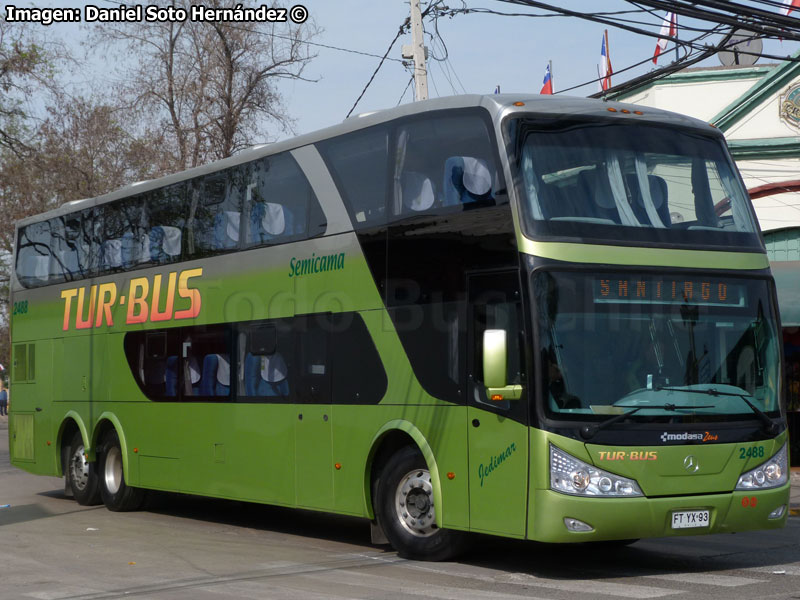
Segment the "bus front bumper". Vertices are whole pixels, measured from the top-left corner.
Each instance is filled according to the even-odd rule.
[[[589,498],[566,495],[547,489],[535,489],[533,494],[528,538],[537,541],[561,543],[635,539],[653,537],[697,535],[716,533],[729,533],[753,530],[781,528],[785,526],[789,509],[789,497],[790,487],[788,483],[784,486],[770,490],[653,498]],[[708,525],[686,528],[673,528],[674,515],[677,511],[709,511]],[[577,520],[591,527],[591,531],[575,531],[567,527],[567,520]]]

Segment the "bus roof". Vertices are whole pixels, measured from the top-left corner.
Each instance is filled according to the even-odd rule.
[[[689,128],[703,129],[707,134],[711,125],[703,121],[673,112],[630,104],[588,98],[531,94],[501,94],[483,95],[472,94],[445,97],[410,103],[393,108],[369,112],[348,118],[342,123],[275,143],[259,144],[242,151],[231,157],[151,180],[140,181],[100,196],[67,202],[55,209],[19,220],[16,227],[44,219],[70,213],[90,207],[156,189],[274,154],[290,150],[406,116],[441,110],[475,107],[485,108],[495,120],[516,113],[550,115],[568,115],[588,117],[608,117],[624,109],[643,113],[639,118],[646,121]],[[609,112],[613,107],[617,112]]]

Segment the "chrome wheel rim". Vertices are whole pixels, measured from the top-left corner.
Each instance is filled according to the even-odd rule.
[[[104,465],[104,480],[106,490],[112,494],[117,493],[121,486],[123,474],[121,452],[118,447],[113,446],[107,450]]]
[[[86,460],[83,443],[75,448],[70,459],[69,470],[70,468],[70,479],[77,490],[81,491],[85,490],[89,480],[89,464]]]
[[[395,496],[395,509],[398,520],[406,531],[417,537],[429,537],[437,531],[430,473],[425,469],[415,469],[404,476],[398,485]]]

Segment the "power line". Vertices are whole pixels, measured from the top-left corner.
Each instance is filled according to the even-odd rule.
[[[381,56],[373,53],[320,43],[306,40],[300,40],[296,38],[271,32],[261,31],[251,29],[238,25],[234,25],[229,22],[225,24],[231,29],[277,38],[300,43],[308,45],[318,47],[374,58],[382,58]],[[126,3],[118,0],[102,0],[105,2],[125,7]],[[392,58],[384,58],[384,60],[388,60],[396,62],[404,62],[400,59]],[[126,5],[130,5],[129,1]]]
[[[397,33],[393,39],[372,75],[367,82],[354,104],[348,112],[345,118],[349,118],[352,113],[369,87],[394,46],[397,40],[403,33],[409,20],[406,20],[398,29]]]
[[[397,103],[398,107],[401,103],[406,94],[414,79],[413,74],[412,74]]]

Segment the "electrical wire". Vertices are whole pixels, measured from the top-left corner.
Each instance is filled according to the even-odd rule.
[[[412,74],[398,101],[396,106],[400,105],[407,92],[409,88],[413,82],[414,78],[413,74]]]
[[[394,46],[397,40],[403,33],[409,21],[407,20],[400,26],[397,33],[390,44],[375,70],[367,82],[354,104],[348,112],[345,118],[349,118],[352,113],[366,92]]]
[[[230,29],[272,37],[300,43],[310,46],[318,47],[358,55],[374,58],[382,58],[381,56],[373,53],[316,42],[312,42],[307,40],[299,40],[293,37],[270,32],[253,30],[239,25],[235,25],[228,22],[226,24]],[[125,2],[118,0],[102,0],[107,3],[122,6],[127,6]],[[402,59],[390,58],[383,59],[402,63]],[[131,5],[129,1],[127,5]]]

